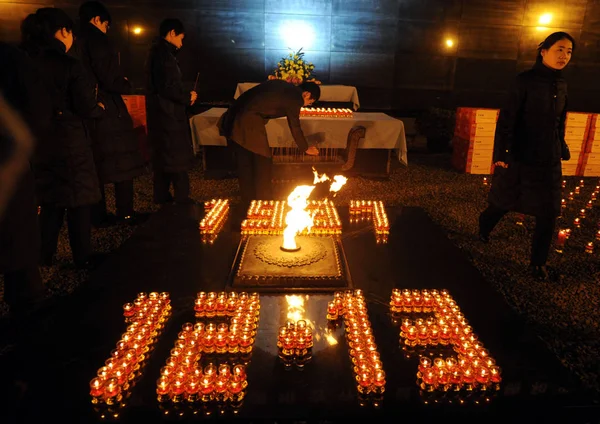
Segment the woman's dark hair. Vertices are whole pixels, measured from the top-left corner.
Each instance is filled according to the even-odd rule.
[[[316,102],[320,99],[321,91],[319,85],[313,82],[305,82],[300,85],[302,92],[308,92],[311,94],[311,98]]]
[[[167,18],[161,22],[159,29],[159,34],[161,38],[165,38],[170,31],[174,30],[176,35],[184,33],[185,29],[183,23],[179,19],[171,18]]]
[[[38,50],[41,46],[48,45],[54,38],[55,33],[62,28],[73,31],[73,22],[69,17],[62,9],[54,8],[40,8],[34,13],[27,16],[21,24],[21,30],[22,44],[30,53]]]
[[[88,22],[97,16],[100,18],[101,22],[109,21],[109,25],[112,21],[111,16],[108,10],[101,2],[97,1],[87,1],[80,6],[79,11],[79,17],[82,24]]]
[[[545,49],[549,49],[556,43],[561,40],[566,39],[572,42],[573,48],[573,52],[575,49],[576,43],[573,37],[569,34],[565,32],[554,32],[547,37],[544,41],[539,44],[538,48],[538,52],[536,60],[540,63],[543,59],[541,51]]]

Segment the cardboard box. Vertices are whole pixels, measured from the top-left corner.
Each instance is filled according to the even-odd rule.
[[[565,139],[567,140],[571,140],[575,141],[580,140],[584,141],[583,140],[587,139],[588,129],[587,127],[569,127],[565,128]]]
[[[600,137],[596,138],[588,138],[588,141],[586,145],[585,152],[587,153],[596,152],[600,152]]]
[[[573,127],[584,127],[584,128],[588,127],[591,121],[592,114],[588,113],[576,112],[567,112],[566,120],[565,125],[570,128]]]
[[[147,122],[145,100],[145,96],[141,95],[123,95],[122,97],[124,101],[130,115],[133,121],[135,127],[147,126]]]
[[[496,129],[496,122],[490,122],[488,123],[465,123],[459,124],[458,131],[457,135],[462,138],[468,140],[479,137],[494,137]]]
[[[578,175],[579,163],[577,162],[571,161],[567,161],[569,162],[562,162],[562,175],[565,176],[574,176]]]
[[[500,110],[499,109],[477,108],[459,107],[457,110],[457,117],[460,117],[460,119],[472,123],[496,123],[498,119]]]
[[[586,177],[591,177],[600,176],[600,164],[587,164],[589,165],[582,166],[580,175]]]
[[[488,175],[492,174],[492,164],[490,163],[476,162],[472,162],[467,164],[465,171],[466,173],[484,175]]]

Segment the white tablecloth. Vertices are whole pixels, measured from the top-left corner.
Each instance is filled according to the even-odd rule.
[[[358,110],[360,106],[357,89],[353,86],[339,85],[320,85],[321,91],[320,101],[333,102],[352,102],[353,104],[354,110]],[[235,100],[242,94],[260,83],[246,82],[243,83],[238,83],[234,97]]]
[[[346,148],[348,134],[351,128],[358,126],[366,127],[366,137],[360,140],[358,149],[391,149],[397,152],[399,161],[407,166],[407,150],[404,126],[402,121],[382,113],[357,113],[351,118],[338,118],[304,117],[300,119],[302,129],[309,144],[315,144],[320,148]],[[197,153],[201,146],[227,146],[227,140],[220,135],[216,125],[218,120],[227,109],[223,108],[213,108],[190,119],[194,148]],[[266,127],[270,147],[297,147],[290,131],[286,118],[270,119]]]

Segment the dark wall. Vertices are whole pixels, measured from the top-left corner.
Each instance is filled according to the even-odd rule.
[[[178,16],[188,28],[180,59],[186,80],[193,81],[198,71],[202,77],[198,89],[203,100],[226,100],[232,97],[237,81],[264,81],[288,47],[305,47],[307,60],[315,62],[317,75],[324,83],[357,85],[362,107],[414,111],[431,105],[444,107],[467,106],[500,107],[506,96],[506,91],[516,73],[531,66],[535,58],[537,44],[553,31],[566,30],[580,43],[566,72],[569,84],[571,110],[600,112],[600,0],[238,0],[106,0],[114,18],[111,33],[120,45],[122,62],[130,77],[141,89],[143,81],[143,61],[161,18]],[[66,0],[57,2],[0,1],[0,33],[4,38],[17,39],[19,22],[28,13],[43,5],[62,7],[75,17],[79,1]],[[552,22],[545,27],[539,27],[540,14],[552,13]],[[145,29],[139,36],[131,32],[137,25]],[[445,44],[448,38],[455,42],[451,48]]]

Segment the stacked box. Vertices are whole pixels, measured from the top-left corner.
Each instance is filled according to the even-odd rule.
[[[564,176],[570,176],[581,175],[581,167],[584,157],[589,128],[591,121],[591,114],[587,113],[573,112],[568,112],[565,124],[565,140],[569,148],[571,155],[571,160],[562,162],[562,172]]]
[[[580,168],[579,175],[584,176],[600,176],[600,114],[593,114],[590,118],[590,123],[585,150]]]
[[[453,149],[452,164],[458,171],[474,174],[492,174],[492,167],[494,140],[496,125],[499,114],[499,109],[466,108],[462,107],[457,109],[455,131],[453,141]]]
[[[122,97],[124,101],[129,113],[132,118],[135,127],[144,127],[146,130],[147,123],[145,101],[145,96],[141,95],[123,95]]]

